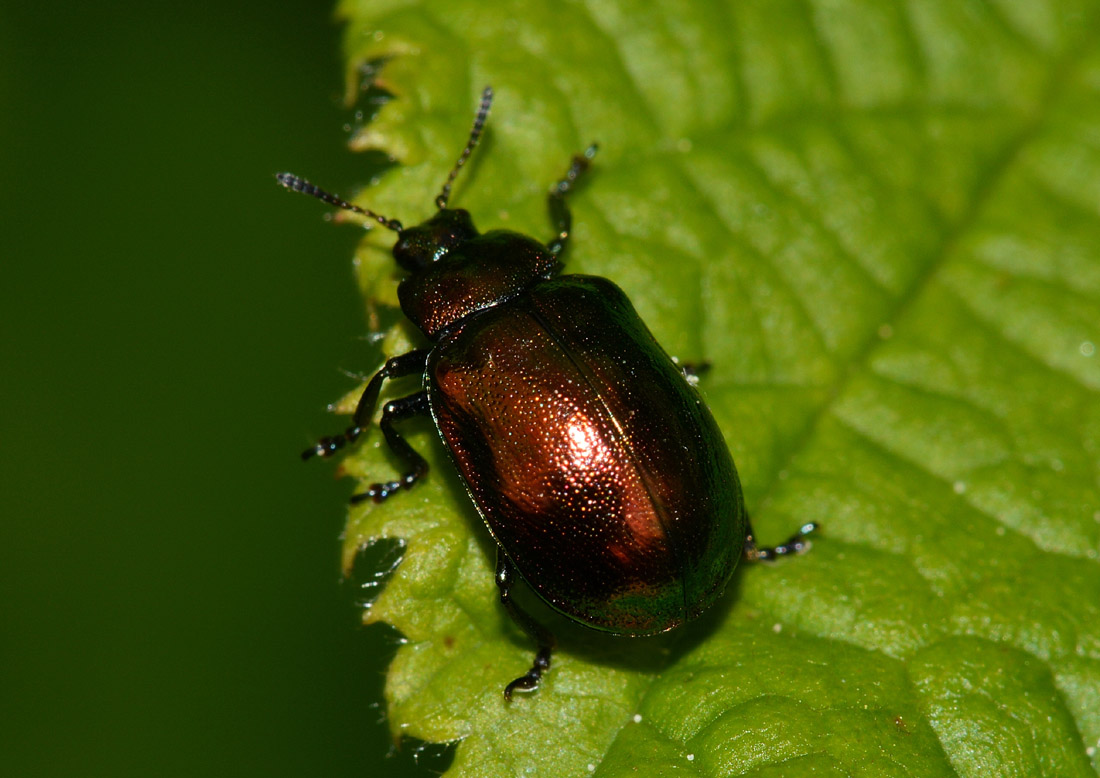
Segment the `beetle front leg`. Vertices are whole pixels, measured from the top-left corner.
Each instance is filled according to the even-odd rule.
[[[808,547],[809,543],[805,536],[818,529],[818,525],[814,521],[805,524],[794,534],[781,544],[773,547],[760,547],[756,544],[753,530],[750,522],[746,516],[746,536],[743,551],[744,558],[749,561],[771,561],[778,557],[804,552]]]
[[[380,370],[372,377],[360,398],[353,416],[353,424],[342,433],[321,438],[317,444],[301,453],[302,460],[307,460],[313,456],[328,457],[340,449],[356,440],[368,424],[376,406],[383,381],[387,379],[407,376],[424,369],[429,351],[424,348],[390,358]]]
[[[386,402],[379,425],[391,450],[411,467],[398,481],[372,484],[367,491],[352,496],[350,501],[354,504],[370,499],[377,503],[383,501],[397,491],[411,486],[428,471],[428,464],[395,429],[394,424],[401,420],[428,413],[429,405],[427,391],[422,391],[416,394]]]
[[[549,669],[551,664],[551,654],[556,642],[552,634],[516,605],[511,598],[511,589],[517,577],[517,573],[513,564],[498,546],[497,555],[496,582],[500,593],[500,601],[509,615],[538,646],[534,662],[526,674],[513,680],[505,687],[504,696],[506,701],[510,701],[515,690],[526,692],[534,691],[538,686],[543,673]]]
[[[551,187],[548,202],[551,219],[557,233],[547,245],[549,252],[555,256],[561,253],[567,245],[571,229],[571,215],[564,197],[570,192],[577,179],[587,168],[597,149],[596,143],[587,148],[583,154],[574,156],[570,167],[563,178]]]

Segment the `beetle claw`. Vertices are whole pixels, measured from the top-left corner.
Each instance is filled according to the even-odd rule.
[[[504,693],[504,699],[510,703],[513,693],[517,690],[524,692],[531,692],[536,690],[539,684],[539,678],[533,676],[530,672],[510,682],[505,688]]]
[[[378,483],[372,484],[365,492],[353,495],[350,499],[351,504],[358,504],[369,499],[376,503],[381,503],[402,487],[402,483],[394,481],[395,482]]]
[[[301,459],[307,460],[315,456],[322,458],[330,457],[345,446],[356,441],[362,432],[362,428],[358,426],[350,426],[342,433],[337,435],[322,437],[318,443],[302,452]]]
[[[526,674],[513,680],[504,688],[504,699],[510,703],[514,691],[531,692],[537,690],[541,680],[542,674],[550,668],[551,649],[543,645],[537,653],[533,664]]]
[[[358,504],[367,500],[371,500],[376,503],[381,503],[398,491],[411,487],[426,472],[426,468],[422,470],[417,470],[403,475],[400,481],[393,481],[373,484],[364,492],[353,495],[350,499],[351,504]]]

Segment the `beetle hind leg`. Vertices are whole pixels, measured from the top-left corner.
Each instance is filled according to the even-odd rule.
[[[538,646],[534,661],[530,669],[523,675],[510,682],[504,689],[505,700],[510,701],[515,691],[531,692],[538,688],[543,673],[550,669],[551,661],[551,654],[556,642],[552,634],[516,605],[511,596],[511,590],[517,577],[517,573],[513,564],[498,547],[497,556],[496,581],[500,594],[500,601],[509,615]]]
[[[803,552],[810,546],[806,536],[817,530],[819,526],[814,522],[810,522],[800,527],[798,531],[781,544],[771,547],[761,547],[756,544],[754,532],[750,523],[746,518],[746,536],[743,551],[744,559],[751,561],[771,561],[779,557]]]
[[[424,390],[415,394],[388,402],[384,407],[379,425],[391,450],[409,465],[409,469],[401,476],[400,480],[372,484],[367,491],[351,496],[351,502],[355,505],[368,499],[377,503],[381,502],[400,490],[409,488],[428,471],[427,461],[415,451],[393,425],[397,422],[414,416],[426,414],[429,410],[428,395]]]

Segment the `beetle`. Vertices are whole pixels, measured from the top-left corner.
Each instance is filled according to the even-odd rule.
[[[694,619],[721,597],[739,559],[768,560],[805,550],[811,522],[777,547],[760,547],[755,542],[735,466],[721,432],[686,371],[659,346],[621,289],[603,277],[559,274],[572,227],[566,198],[595,155],[596,145],[575,156],[564,177],[551,187],[547,204],[555,232],[547,244],[510,230],[477,231],[467,210],[448,207],[452,184],[475,148],[485,126],[493,95],[486,87],[467,142],[435,200],[436,214],[413,228],[346,201],[288,172],[276,176],[283,186],[369,218],[398,234],[392,253],[405,276],[397,288],[401,309],[431,345],[390,358],[365,386],[350,427],[303,452],[303,458],[330,456],[362,435],[374,414],[383,381],[418,374],[423,378],[420,391],[385,403],[378,424],[390,449],[408,468],[398,480],[374,484],[351,501],[383,501],[418,482],[429,467],[396,428],[401,421],[428,413],[471,498],[497,546],[496,581],[502,606],[538,647],[531,668],[506,686],[503,695],[535,690],[551,662],[555,636],[512,600],[513,587],[520,578],[553,609],[589,627],[624,636],[655,635]]]

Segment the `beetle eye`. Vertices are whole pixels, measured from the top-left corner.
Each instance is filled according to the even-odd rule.
[[[443,209],[424,223],[401,231],[393,250],[394,256],[400,267],[410,272],[416,272],[441,259],[453,248],[478,235],[469,213],[462,209]]]
[[[426,253],[422,234],[417,234],[418,228],[412,228],[401,233],[398,240],[393,249],[393,254],[399,266],[403,269],[410,272],[416,272],[422,269],[435,260],[435,256]]]

